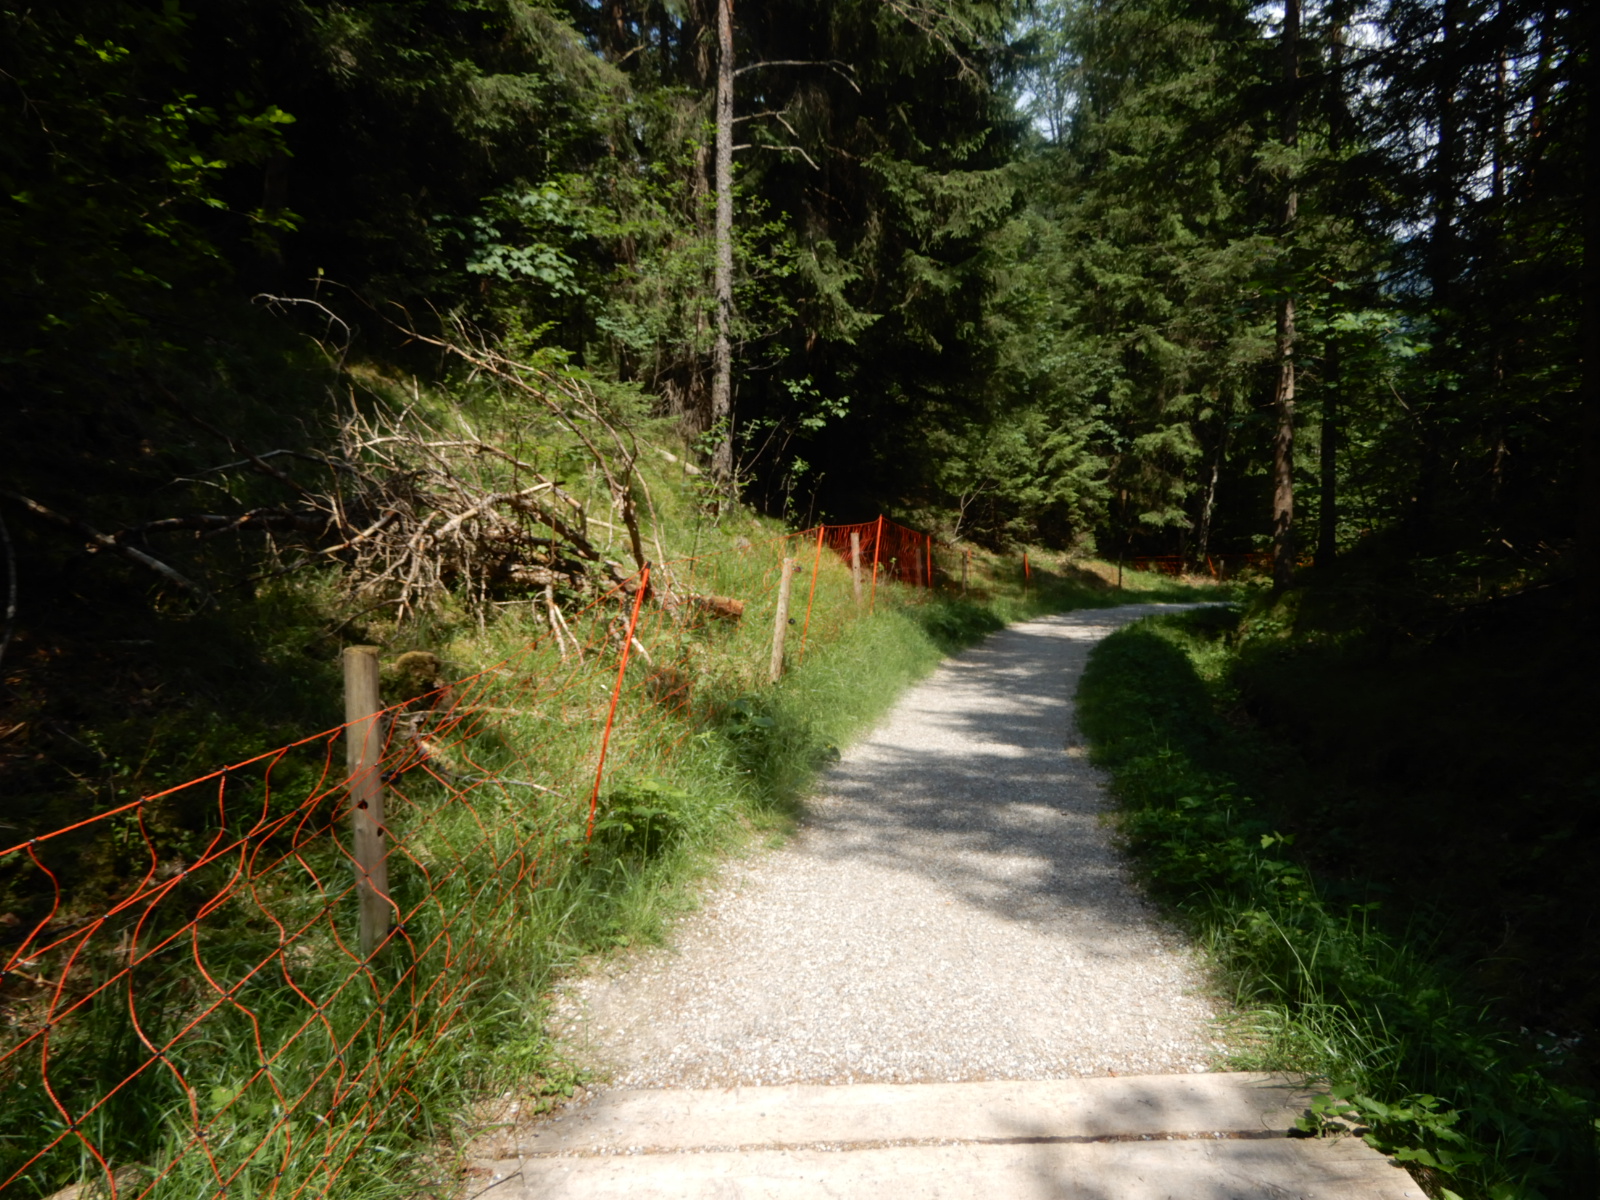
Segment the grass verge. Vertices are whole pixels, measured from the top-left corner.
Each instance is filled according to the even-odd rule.
[[[1492,1200],[1594,1196],[1596,1107],[1585,1093],[1564,1084],[1531,1039],[1495,1020],[1449,964],[1446,951],[1413,929],[1384,929],[1376,902],[1350,903],[1320,883],[1266,801],[1264,767],[1283,754],[1240,717],[1230,683],[1238,615],[1222,608],[1147,619],[1108,638],[1093,653],[1079,692],[1079,719],[1097,758],[1113,772],[1119,827],[1154,894],[1185,922],[1235,990],[1240,1017],[1238,1067],[1298,1072],[1329,1086],[1317,1123],[1362,1129],[1371,1143],[1409,1165],[1433,1197]]]
[[[781,531],[749,523],[667,532],[698,551],[694,567],[677,567],[681,587],[744,600],[742,621],[685,621],[658,610],[624,672],[615,605],[595,605],[580,633],[589,657],[568,660],[534,606],[511,604],[485,623],[445,611],[403,628],[368,621],[343,636],[385,645],[385,658],[423,651],[454,676],[490,662],[468,698],[483,718],[429,755],[429,768],[391,761],[391,888],[406,934],[370,965],[353,957],[355,907],[338,838],[338,788],[324,789],[338,739],[320,742],[149,804],[95,842],[69,846],[72,864],[99,863],[107,892],[143,874],[161,895],[102,921],[94,904],[67,900],[65,927],[88,929],[69,962],[26,963],[31,974],[8,980],[9,1048],[32,1036],[27,1053],[0,1058],[0,1179],[58,1134],[62,1142],[13,1183],[14,1194],[40,1196],[114,1173],[119,1193],[162,1196],[283,1195],[398,1196],[449,1178],[440,1148],[464,1143],[462,1116],[485,1093],[512,1090],[537,1107],[571,1091],[579,1077],[547,1038],[544,1003],[551,981],[581,957],[658,939],[720,855],[787,830],[813,775],[945,655],[1020,617],[1071,607],[1189,595],[1164,581],[1131,578],[1123,591],[1061,560],[1036,562],[1025,575],[1004,557],[976,556],[965,595],[879,584],[874,612],[860,613],[843,563],[823,555],[803,577],[785,678],[765,682]],[[591,842],[584,837],[598,723],[619,673],[624,680]],[[207,860],[206,846],[293,817],[224,860]],[[19,896],[53,881],[37,874],[15,878]],[[67,978],[65,1019],[46,985]],[[403,698],[404,680],[391,672],[386,698]]]

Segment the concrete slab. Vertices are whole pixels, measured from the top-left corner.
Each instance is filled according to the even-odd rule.
[[[481,1195],[484,1200],[807,1200],[818,1196],[852,1200],[969,1200],[974,1197],[1034,1200],[1424,1200],[1410,1177],[1355,1140],[1324,1142],[1273,1138],[1256,1140],[1204,1140],[1016,1145],[955,1144],[829,1152],[819,1150],[660,1154],[535,1158],[508,1165],[505,1182]]]
[[[496,1154],[587,1153],[635,1149],[708,1149],[921,1140],[977,1141],[1027,1138],[1086,1139],[1147,1134],[1286,1131],[1309,1102],[1309,1094],[1272,1075],[1249,1073],[1209,1074],[941,1084],[747,1087],[711,1090],[644,1090],[603,1092],[589,1103],[546,1122],[521,1129],[515,1152],[506,1147]]]
[[[1042,1200],[1424,1200],[1410,1176],[1358,1140],[1290,1139],[1284,1136],[1308,1095],[1281,1078],[1258,1074],[1222,1074],[916,1085],[797,1086],[696,1091],[623,1091],[606,1093],[558,1117],[487,1139],[476,1147],[479,1164],[470,1200],[797,1200],[801,1197],[913,1200],[978,1196]]]

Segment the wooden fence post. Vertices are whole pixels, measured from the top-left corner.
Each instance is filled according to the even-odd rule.
[[[968,592],[968,581],[970,557],[970,550],[964,550],[962,561],[962,593],[965,597]]]
[[[347,757],[354,865],[360,917],[359,938],[362,959],[369,959],[390,932],[394,910],[389,895],[383,790],[380,763],[383,747],[382,703],[379,694],[379,647],[351,646],[343,654]]]
[[[860,538],[860,531],[851,531],[850,537],[851,551],[851,569],[855,604],[858,610],[862,603],[862,580]]]
[[[777,600],[772,651],[769,675],[771,683],[777,683],[783,674],[785,641],[789,615],[791,583],[797,560],[786,556],[783,560]]]

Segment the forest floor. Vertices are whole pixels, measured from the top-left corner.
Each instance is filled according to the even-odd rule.
[[[1314,1196],[1420,1196],[1407,1176],[1358,1143],[1337,1148],[1260,1138],[1285,1131],[1306,1097],[1268,1076],[1227,1074],[1219,1001],[1198,954],[1140,894],[1105,822],[1106,788],[1077,741],[1071,698],[1092,646],[1115,629],[1165,606],[1137,605],[1023,621],[945,662],[821,780],[792,841],[728,867],[699,910],[683,919],[666,946],[600,960],[561,989],[554,1026],[598,1082],[553,1118],[519,1126],[514,1115],[472,1150],[494,1193],[663,1196],[817,1194],[871,1194],[892,1178],[906,1195],[966,1194],[962,1180],[1016,1183],[1016,1194],[1139,1195],[1157,1179],[1184,1178],[1196,1196],[1246,1180]],[[1172,1157],[1142,1160],[1153,1134]]]

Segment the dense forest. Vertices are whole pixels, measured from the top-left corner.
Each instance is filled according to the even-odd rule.
[[[150,426],[166,388],[202,409],[221,403],[228,354],[283,327],[339,321],[357,355],[404,357],[391,314],[448,316],[519,352],[570,363],[679,422],[727,491],[774,513],[858,515],[886,507],[949,535],[1190,555],[1283,545],[1286,565],[1386,538],[1451,575],[1488,581],[1573,568],[1584,520],[1583,320],[1585,104],[1582,14],[1573,5],[1441,3],[1241,5],[761,4],[719,26],[715,5],[447,3],[317,5],[244,1],[219,5],[71,4],[6,12],[6,436],[42,504],[74,453],[127,471],[174,448]],[[117,526],[110,481],[73,489],[70,516]]]
[[[673,463],[695,510],[675,553],[750,529],[751,514],[792,527],[890,517],[956,547],[1116,561],[1161,556],[1200,576],[1229,554],[1271,561],[1230,633],[1219,721],[1271,742],[1258,788],[1315,869],[1415,937],[1453,942],[1442,955],[1508,1026],[1561,1047],[1546,1064],[1578,1096],[1600,1084],[1600,972],[1586,872],[1600,843],[1600,780],[1586,745],[1600,651],[1600,402],[1594,357],[1597,309],[1589,102],[1596,5],[1532,0],[461,0],[63,0],[0,8],[0,447],[0,550],[6,583],[0,666],[0,829],[33,832],[331,721],[328,683],[341,643],[464,622],[488,630],[507,596],[575,604],[662,554],[634,469],[641,437]],[[1587,1194],[1591,1158],[1541,1143],[1528,1195]],[[614,525],[603,548],[583,516],[608,506]]]

